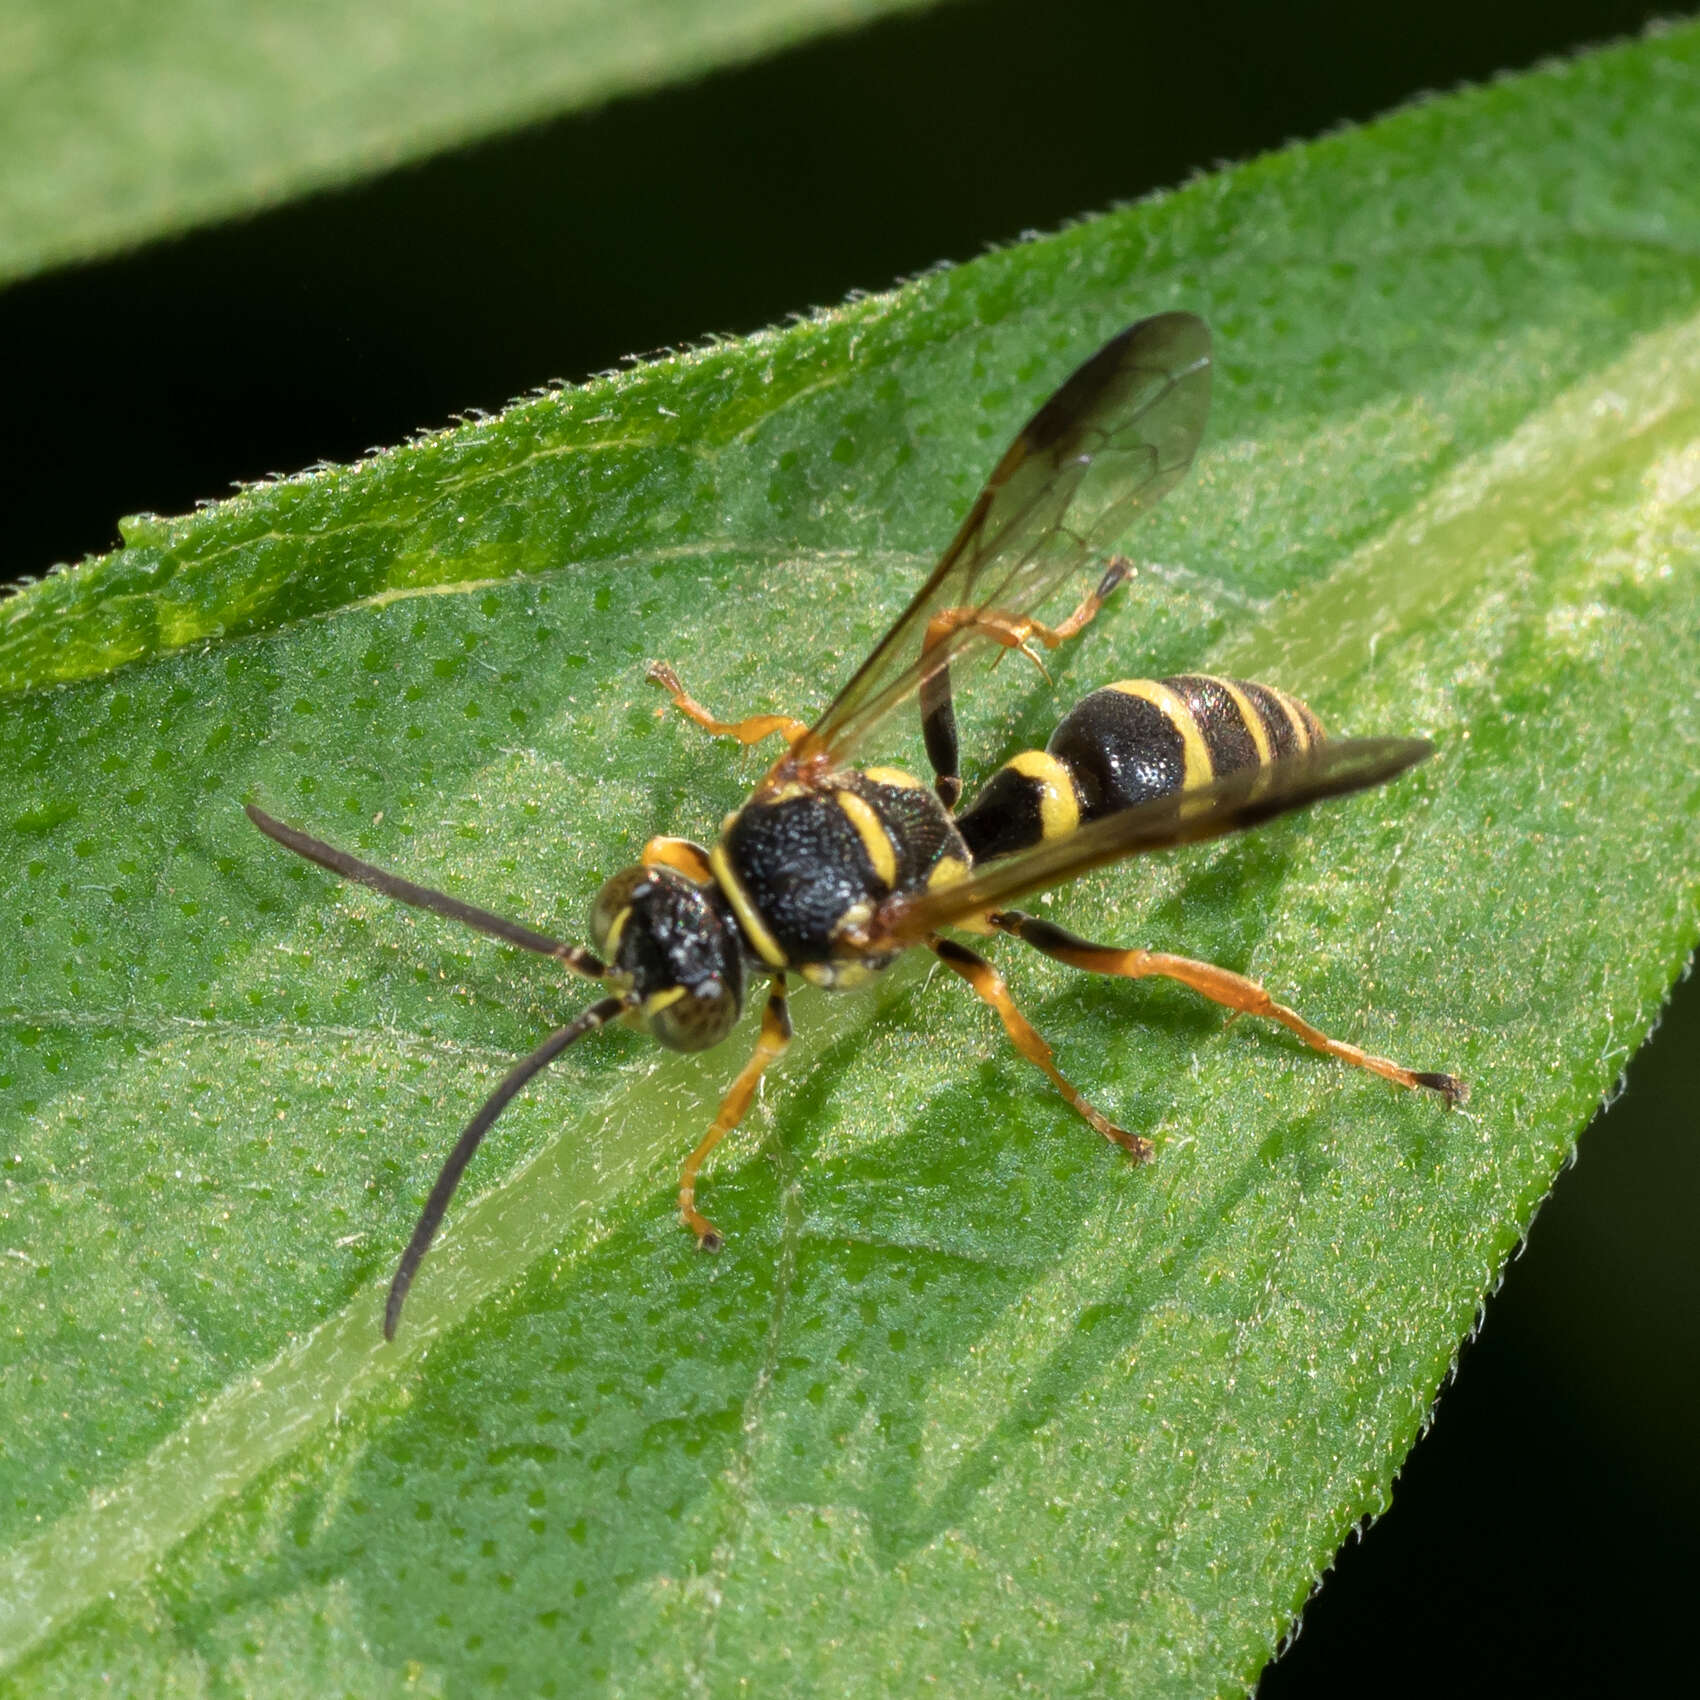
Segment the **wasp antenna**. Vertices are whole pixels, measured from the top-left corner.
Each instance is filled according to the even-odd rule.
[[[245,804],[245,813],[259,830],[292,852],[349,880],[414,907],[440,915],[524,949],[557,958],[574,971],[588,978],[602,978],[606,966],[593,954],[431,888],[424,887],[379,868],[270,816],[253,804]]]
[[[384,1336],[393,1341],[404,1302],[420,1264],[430,1246],[465,1169],[491,1125],[526,1084],[568,1046],[587,1033],[598,1029],[638,1003],[634,995],[607,997],[583,1011],[576,1019],[551,1034],[543,1043],[513,1067],[463,1130],[443,1165],[393,1277],[385,1309]]]

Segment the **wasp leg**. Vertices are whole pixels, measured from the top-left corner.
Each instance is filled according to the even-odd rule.
[[[1105,601],[1123,581],[1135,572],[1134,565],[1126,556],[1111,557],[1097,586],[1085,596],[1070,616],[1055,628],[1048,628],[1035,621],[1026,620],[1030,635],[1051,649],[1079,633],[1097,614]]]
[[[655,836],[648,841],[640,857],[641,865],[647,867],[666,866],[682,874],[694,883],[706,886],[714,883],[714,875],[706,850],[693,841],[671,836]]]
[[[1027,616],[1011,617],[996,609],[946,608],[931,618],[923,643],[923,652],[966,625],[983,631],[1006,649],[1018,649],[1044,671],[1043,662],[1031,645],[1035,640],[1051,650],[1080,632],[1096,615],[1107,598],[1134,569],[1130,561],[1120,556],[1111,559],[1098,584],[1060,625],[1051,628]],[[926,750],[935,773],[935,789],[947,808],[954,809],[961,796],[957,734],[948,664],[924,677],[919,693]]]
[[[763,1015],[760,1035],[755,1051],[723,1099],[711,1129],[687,1159],[680,1174],[679,1209],[684,1224],[696,1235],[700,1250],[718,1251],[724,1243],[721,1233],[695,1208],[696,1178],[703,1163],[722,1138],[739,1124],[767,1067],[782,1055],[791,1040],[792,1030],[786,1003],[784,976],[776,975]]]
[[[1092,1106],[1055,1066],[1050,1047],[1017,1008],[999,971],[983,957],[957,942],[934,935],[926,941],[941,961],[968,982],[978,996],[998,1014],[1010,1039],[1025,1058],[1043,1071],[1077,1112],[1100,1134],[1142,1160],[1152,1154],[1152,1143],[1119,1127]]]
[[[667,691],[676,707],[690,719],[712,735],[733,737],[746,746],[758,743],[775,733],[781,733],[789,744],[795,744],[806,735],[808,728],[802,721],[783,715],[754,715],[736,722],[721,722],[688,695],[672,665],[662,662],[650,662],[646,676]]]
[[[1405,1088],[1425,1088],[1439,1094],[1449,1108],[1464,1101],[1468,1086],[1449,1073],[1416,1071],[1326,1035],[1289,1008],[1274,1001],[1261,985],[1235,972],[1192,959],[1141,949],[1123,949],[1091,944],[1050,923],[1012,910],[991,915],[990,923],[1053,958],[1089,972],[1131,978],[1158,976],[1175,980],[1228,1009],[1277,1021],[1317,1050],[1346,1063],[1366,1069]]]

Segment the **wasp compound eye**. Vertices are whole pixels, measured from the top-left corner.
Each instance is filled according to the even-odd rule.
[[[591,930],[597,948],[611,961],[616,959],[622,932],[630,917],[632,893],[650,879],[650,869],[634,866],[617,873],[604,883],[592,905]]]
[[[710,977],[690,986],[675,986],[652,996],[640,1008],[639,1013],[650,1034],[667,1049],[693,1051],[710,1048],[725,1038],[738,1019],[741,1004],[728,986],[719,977]]]

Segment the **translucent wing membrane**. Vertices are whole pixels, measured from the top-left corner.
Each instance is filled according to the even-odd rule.
[[[1431,755],[1434,748],[1423,739],[1369,738],[1328,742],[1310,753],[1268,767],[1243,769],[1211,784],[1154,800],[1084,826],[1068,835],[980,865],[965,882],[913,898],[892,897],[874,914],[858,942],[873,955],[919,943],[940,927],[1000,908],[1023,897],[1067,881],[1092,868],[1144,852],[1194,843],[1239,831],[1321,800],[1377,786]]]
[[[1072,375],[1016,436],[921,591],[822,717],[774,771],[847,764],[875,727],[966,649],[987,643],[990,632],[968,616],[940,634],[934,622],[949,611],[994,614],[1009,622],[1029,616],[1089,563],[1100,563],[1137,513],[1160,499],[1188,469],[1201,437],[1209,405],[1211,359],[1209,331],[1201,319],[1186,313],[1170,313],[1142,320],[1107,343]]]

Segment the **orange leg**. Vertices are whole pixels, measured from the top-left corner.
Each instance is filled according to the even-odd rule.
[[[1108,596],[1136,569],[1126,556],[1111,557],[1097,586],[1083,598],[1072,614],[1055,628],[1049,628],[1032,621],[1028,622],[1032,635],[1051,650],[1079,633],[1097,615]]]
[[[952,633],[967,626],[983,631],[1007,650],[1019,649],[1049,678],[1033,640],[1053,649],[1083,629],[1096,615],[1106,598],[1135,569],[1125,557],[1113,557],[1095,588],[1058,627],[1048,627],[1027,616],[1013,616],[997,609],[954,607],[941,610],[930,619],[923,642],[923,653],[932,650]],[[949,663],[945,663],[923,677],[918,694],[924,742],[935,776],[935,790],[948,809],[954,810],[961,796],[958,742]]]
[[[1045,673],[1044,662],[1032,646],[1035,640],[1051,650],[1079,633],[1099,612],[1105,600],[1134,569],[1128,558],[1117,556],[1111,560],[1096,587],[1085,596],[1070,616],[1055,627],[1046,626],[1030,616],[1011,616],[998,609],[950,608],[942,610],[930,620],[923,647],[929,650],[950,633],[968,625],[983,631],[1006,649],[1018,649]]]
[[[696,1235],[700,1250],[718,1251],[724,1243],[721,1233],[695,1208],[696,1178],[705,1160],[722,1138],[739,1124],[767,1067],[787,1049],[792,1032],[786,1004],[784,976],[777,974],[764,1011],[757,1048],[723,1099],[711,1129],[686,1160],[680,1175],[679,1209],[684,1224]]]
[[[731,723],[720,721],[687,694],[674,668],[663,662],[650,662],[646,676],[667,691],[676,707],[690,719],[713,735],[733,737],[746,746],[756,744],[777,732],[782,734],[789,744],[795,744],[806,735],[808,728],[800,721],[784,715],[756,715]]]
[[[997,1013],[1016,1048],[1049,1077],[1072,1107],[1100,1134],[1142,1160],[1152,1154],[1152,1143],[1117,1126],[1089,1103],[1055,1066],[1050,1047],[1017,1008],[1000,973],[983,957],[956,942],[934,935],[926,941],[942,962],[967,981],[977,994]]]
[[[993,926],[1020,939],[1053,958],[1089,972],[1132,978],[1157,976],[1173,979],[1232,1011],[1273,1019],[1289,1029],[1313,1048],[1346,1063],[1366,1069],[1403,1087],[1435,1090],[1450,1107],[1465,1101],[1467,1085],[1451,1074],[1413,1070],[1322,1033],[1289,1008],[1274,1001],[1261,985],[1235,972],[1191,959],[1142,949],[1122,949],[1091,944],[1047,922],[1011,910],[990,916]]]

